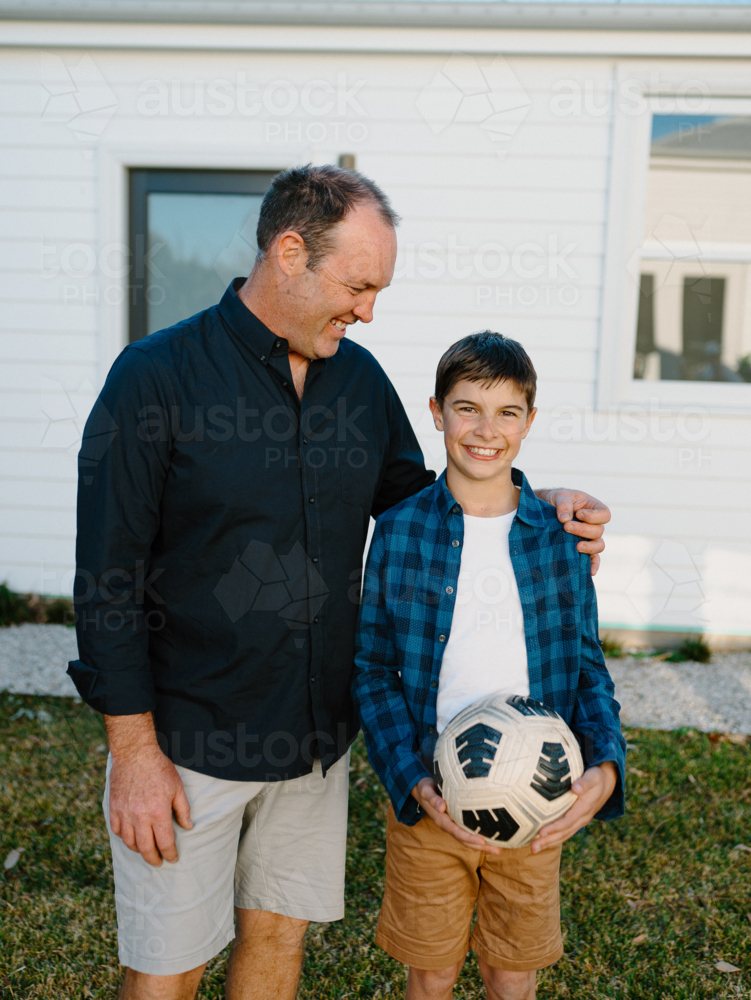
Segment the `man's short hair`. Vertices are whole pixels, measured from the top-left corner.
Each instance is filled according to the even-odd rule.
[[[439,362],[436,375],[435,395],[440,408],[456,383],[462,380],[485,383],[489,386],[500,381],[511,380],[526,398],[529,411],[533,408],[536,394],[536,372],[530,358],[520,343],[495,332],[487,330],[469,335],[452,345],[444,354]]]
[[[317,166],[308,165],[287,169],[275,176],[261,206],[257,232],[258,259],[263,259],[277,236],[286,231],[293,230],[303,238],[308,255],[307,266],[314,271],[334,246],[332,228],[359,204],[371,204],[377,211],[385,224],[395,228],[400,220],[388,198],[374,182],[355,171],[346,170],[331,165]]]

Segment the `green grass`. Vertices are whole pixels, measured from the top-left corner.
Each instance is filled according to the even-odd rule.
[[[567,956],[540,976],[539,998],[692,1000],[751,997],[751,853],[731,849],[740,842],[751,846],[751,747],[691,732],[667,733],[631,730],[628,816],[615,824],[597,824],[565,846],[561,895]],[[99,718],[79,703],[61,699],[0,695],[0,862],[12,848],[25,848],[16,866],[0,876],[0,998],[114,997],[119,981],[111,872],[100,804],[105,765],[104,738]],[[372,944],[383,883],[385,798],[357,743],[353,763],[346,920],[310,928],[300,999],[403,997],[404,969]],[[211,963],[199,996],[221,998],[225,953]],[[483,997],[474,959],[469,959],[456,989],[457,998]],[[737,974],[718,973],[713,963],[725,960],[743,969]],[[643,933],[648,939],[640,945],[632,942]]]

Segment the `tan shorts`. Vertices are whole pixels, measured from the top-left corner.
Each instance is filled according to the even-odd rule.
[[[290,780],[267,783],[220,780],[177,766],[190,806],[194,828],[185,831],[173,821],[179,861],[153,868],[110,831],[118,925],[119,960],[122,965],[150,975],[172,975],[195,969],[218,954],[235,937],[233,905],[243,909],[257,909],[306,920],[326,922],[343,918],[349,758],[349,752],[322,777],[320,761],[315,761],[312,774]],[[108,828],[110,758],[103,806]]]
[[[560,846],[532,856],[529,847],[503,850],[500,857],[469,849],[424,816],[413,828],[400,824],[389,806],[387,825],[387,868],[385,893],[375,942],[394,958],[417,969],[436,970],[447,968],[463,960],[471,947],[488,965],[509,971],[537,970],[555,963],[563,953],[560,925],[559,881]],[[471,926],[475,906],[478,914],[473,930]]]

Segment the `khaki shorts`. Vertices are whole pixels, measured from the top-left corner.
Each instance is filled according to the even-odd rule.
[[[436,826],[426,815],[412,828],[399,823],[390,806],[387,823],[387,868],[385,894],[375,942],[397,960],[420,970],[441,970],[462,961],[471,947],[488,965],[509,971],[537,970],[554,963],[563,953],[560,925],[559,881],[560,846],[532,856],[529,847],[503,850],[499,857],[470,849]],[[473,931],[470,924],[477,906],[477,917]]]
[[[179,861],[153,868],[110,831],[118,925],[119,960],[123,966],[152,975],[173,975],[197,968],[218,954],[235,936],[233,907],[262,910],[306,920],[326,922],[343,918],[349,758],[347,753],[323,777],[319,760],[311,774],[292,780],[265,783],[221,780],[178,766],[190,807],[194,828],[185,831],[173,821]],[[109,761],[103,806],[109,830]]]

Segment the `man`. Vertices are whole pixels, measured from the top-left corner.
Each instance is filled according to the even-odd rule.
[[[80,459],[76,593],[80,658],[68,667],[82,697],[105,716],[111,751],[104,805],[113,853],[124,1000],[192,999],[207,962],[234,939],[226,986],[229,1000],[292,1000],[297,989],[306,923],[342,918],[348,750],[357,728],[349,691],[363,550],[369,519],[433,482],[400,401],[384,372],[368,352],[345,338],[347,325],[371,320],[376,295],[392,281],[396,217],[385,195],[368,179],[333,167],[307,167],[278,174],[263,202],[258,229],[259,258],[248,280],[235,279],[218,306],[126,348],[115,364],[86,427]],[[596,563],[608,509],[586,494],[543,490]]]

